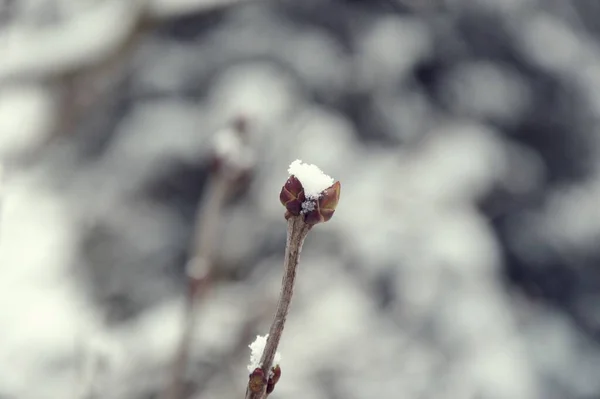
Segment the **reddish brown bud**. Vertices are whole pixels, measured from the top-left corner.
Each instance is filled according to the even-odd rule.
[[[296,177],[292,175],[287,180],[283,187],[280,193],[280,199],[281,203],[285,206],[287,210],[291,215],[298,216],[302,209],[302,204],[305,200],[304,190],[301,183]]]
[[[325,222],[331,219],[334,213],[339,201],[341,190],[341,183],[338,181],[324,191],[323,196],[319,198],[319,208]]]
[[[271,369],[271,375],[268,380],[266,393],[268,394],[272,393],[274,389],[276,384],[279,380],[281,376],[281,370],[279,365],[277,365]]]
[[[338,181],[322,192],[318,199],[315,200],[311,210],[307,210],[305,214],[305,222],[312,225],[329,221],[333,215],[339,201],[341,186],[340,182]]]
[[[268,380],[274,384],[275,384],[278,382],[281,376],[281,369],[279,365],[276,365],[276,366],[272,368],[272,377]]]
[[[274,391],[275,385],[276,384],[268,383],[267,386],[266,390],[266,394],[270,394]]]
[[[249,381],[248,386],[250,390],[254,393],[258,393],[262,392],[266,384],[267,386],[267,379],[264,373],[261,368],[257,368],[249,375]]]

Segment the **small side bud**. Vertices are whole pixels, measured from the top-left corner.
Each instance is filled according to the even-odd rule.
[[[275,386],[276,385],[268,381],[267,385],[266,392],[267,395],[272,393],[274,390]]]
[[[277,365],[272,368],[272,374],[270,380],[273,384],[276,384],[279,380],[281,376],[281,369],[279,365]]]
[[[266,384],[267,386],[267,379],[264,373],[261,368],[257,368],[249,375],[249,381],[248,386],[250,390],[254,393],[258,393],[262,392]]]
[[[279,365],[275,365],[277,366],[272,367],[268,380],[266,393],[268,394],[272,393],[275,387],[281,376],[281,369]]]
[[[302,205],[305,200],[305,196],[303,187],[300,181],[296,177],[292,175],[287,180],[282,189],[280,193],[280,200],[282,204],[286,207],[287,212],[292,215],[297,216],[299,215],[302,209]]]

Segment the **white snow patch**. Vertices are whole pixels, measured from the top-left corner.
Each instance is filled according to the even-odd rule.
[[[393,17],[385,17],[377,20],[363,35],[358,45],[357,58],[357,82],[367,88],[373,88],[386,91],[395,83],[407,77],[412,68],[430,52],[432,45],[431,34],[428,27],[420,20],[410,17],[403,18]],[[396,51],[389,51],[392,47]]]
[[[3,50],[3,57],[0,67],[0,79],[9,79],[16,75],[56,73],[81,67],[101,60],[115,50],[125,39],[132,29],[140,11],[140,2],[134,1],[101,1],[94,7],[83,10],[60,24],[49,26],[30,26],[23,24],[13,25],[0,34],[0,46]]]
[[[79,233],[72,221],[61,196],[40,187],[40,182],[28,175],[14,174],[6,185],[6,192],[3,198],[0,249],[0,304],[0,323],[3,327],[0,333],[0,364],[10,364],[15,373],[7,373],[0,383],[0,390],[14,397],[48,399],[68,396],[77,385],[78,341],[85,332],[96,329],[100,324],[99,316],[81,293],[71,272],[75,239]],[[37,381],[42,383],[32,385],[31,381]]]
[[[306,164],[300,160],[296,160],[291,163],[288,169],[288,173],[295,176],[301,183],[304,190],[305,196],[309,199],[313,199],[318,198],[322,191],[330,187],[334,183],[334,179],[322,172],[320,168],[313,164]]]
[[[520,41],[523,55],[528,59],[545,69],[559,73],[579,73],[579,67],[574,65],[584,65],[594,58],[594,44],[590,38],[573,29],[558,18],[545,12],[539,12],[532,18],[528,19],[522,28]],[[543,51],[550,45],[553,51]]]
[[[0,158],[6,159],[13,156],[17,156],[39,145],[46,137],[47,132],[53,121],[55,111],[52,97],[45,89],[31,84],[30,86],[14,86],[3,89],[0,93]]]
[[[296,82],[282,69],[262,62],[249,62],[230,67],[223,71],[217,78],[211,88],[207,104],[210,110],[210,114],[214,116],[216,120],[231,120],[234,116],[242,114],[247,116],[259,125],[271,123],[284,120],[293,111],[299,99],[299,88]]]
[[[159,18],[170,18],[189,14],[226,6],[231,4],[248,2],[248,0],[150,0],[148,3],[148,9],[150,14]]]
[[[264,336],[257,335],[255,341],[249,345],[251,352],[250,363],[247,367],[249,372],[253,372],[257,368],[261,367],[260,361],[264,350],[266,345],[267,340],[269,333]],[[276,352],[273,362],[273,366],[279,365],[281,360],[281,354],[278,352]]]
[[[248,145],[243,142],[243,138],[238,131],[231,127],[228,127],[217,132],[214,137],[213,143],[215,154],[226,162],[227,165],[238,169],[248,169],[254,162],[253,154]]]
[[[304,201],[306,202],[302,203],[302,212],[304,213],[312,211],[315,209],[315,205],[316,205],[314,201]]]

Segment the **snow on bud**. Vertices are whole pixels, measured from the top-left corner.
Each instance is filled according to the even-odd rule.
[[[313,201],[309,209],[305,206],[305,222],[312,225],[329,221],[333,215],[339,201],[341,186],[340,182],[338,181],[330,187],[324,190],[317,200]]]
[[[299,160],[295,160],[290,166],[288,170],[290,176],[282,188],[280,195],[280,201],[287,208],[286,217],[304,215],[305,222],[312,225],[328,221],[332,217],[339,200],[340,195],[341,185],[339,181],[334,183],[334,179],[322,172],[317,166],[310,164],[306,164]]]
[[[252,170],[255,164],[255,159],[254,154],[250,145],[249,122],[242,114],[233,120],[228,127],[222,129],[215,133],[212,144],[211,167],[212,171],[226,170],[235,176],[240,175],[242,178]]]
[[[274,387],[281,375],[281,371],[279,364],[281,360],[281,356],[279,352],[276,352],[273,361],[273,366],[267,376],[262,369],[262,364],[260,364],[261,357],[267,342],[268,334],[264,336],[258,335],[253,343],[248,346],[251,350],[250,363],[248,366],[248,371],[252,373],[249,376],[249,388],[252,392],[257,393],[263,392],[265,386],[272,391]]]

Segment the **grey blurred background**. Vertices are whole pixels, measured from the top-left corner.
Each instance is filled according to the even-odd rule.
[[[596,0],[328,0],[281,1],[133,0],[0,0],[0,163],[2,167],[0,230],[0,399],[92,398],[161,398],[184,319],[185,266],[196,213],[209,187],[211,142],[237,115],[247,116],[257,163],[249,185],[228,201],[220,220],[214,252],[217,276],[200,306],[186,382],[186,398],[243,398],[248,376],[249,342],[268,331],[279,291],[286,229],[278,193],[287,176],[287,165],[297,158],[316,164],[342,184],[340,204],[331,222],[316,227],[304,245],[295,297],[281,345],[283,374],[272,399],[600,399],[600,3]]]

